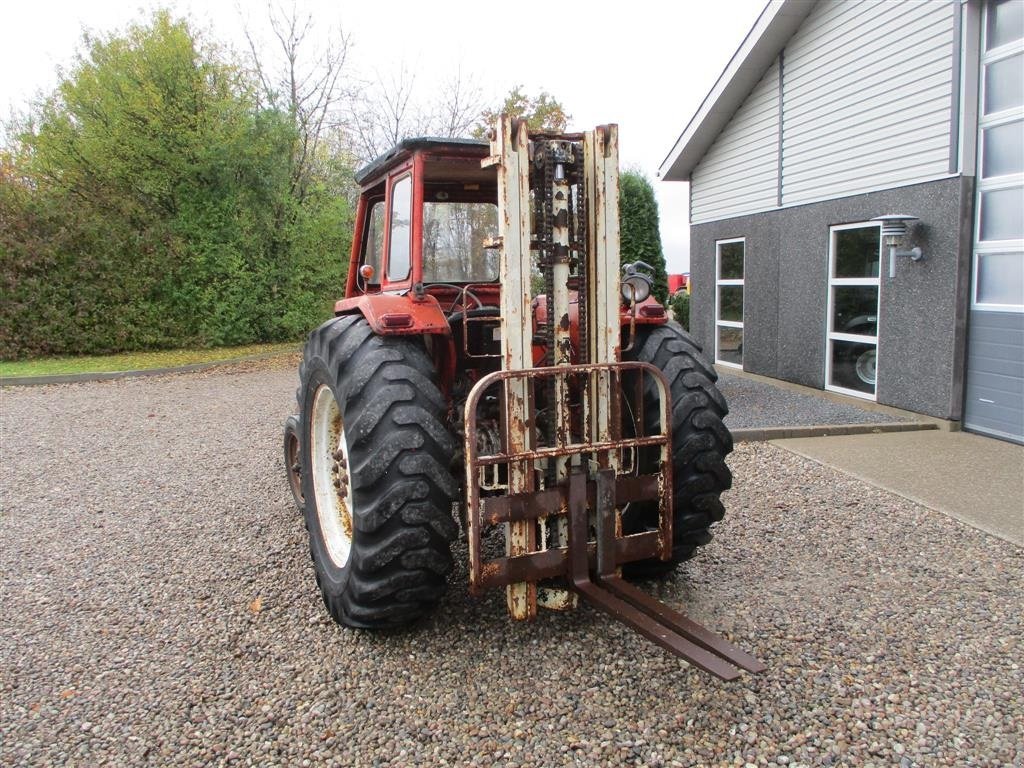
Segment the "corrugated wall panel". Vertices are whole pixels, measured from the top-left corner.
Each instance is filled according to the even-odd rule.
[[[944,4],[945,0],[929,0],[925,3],[887,0],[829,0],[820,3],[786,45],[799,47],[806,61],[813,69],[796,74],[798,83],[802,75],[816,77],[818,73],[827,74],[835,70],[842,70],[846,58],[833,55],[837,45],[873,56],[891,43],[891,32],[896,29],[902,43],[912,45],[925,29],[935,23],[942,23],[941,16],[922,18],[922,6],[927,5],[933,9]],[[858,58],[858,63],[864,65],[871,64],[871,58]]]
[[[785,52],[782,205],[793,205],[877,190],[939,177],[948,173],[952,88],[953,2],[889,2],[885,0],[846,1],[819,4],[787,45]]]
[[[778,177],[778,62],[769,69],[693,171],[691,178],[691,221],[696,223],[774,208],[777,201]]]
[[[863,72],[863,79],[835,81],[831,83],[814,83],[799,90],[787,88],[785,98],[787,107],[784,119],[789,123],[786,127],[827,136],[819,127],[815,132],[815,123],[825,114],[828,120],[844,119],[867,112],[886,110],[891,116],[912,111],[918,102],[943,97],[948,107],[949,70],[949,53],[932,48],[925,51],[903,70],[895,71],[886,69],[876,72]],[[858,94],[852,99],[846,94],[852,87]]]
[[[865,163],[869,163],[872,180],[882,173],[909,167],[929,167],[936,153],[948,147],[948,138],[941,136],[935,136],[931,126],[927,122],[927,114],[911,120],[901,122],[896,126],[900,132],[900,137],[875,140],[851,136],[841,149],[834,150],[834,159],[829,162],[828,179],[823,179],[821,169],[808,164],[796,171],[784,171],[786,195],[794,193],[808,180],[815,180],[818,185],[842,185],[854,183],[865,175]]]
[[[765,184],[775,184],[776,174],[766,172],[745,178],[743,184],[730,187],[705,200],[704,204],[709,206],[724,207],[732,207],[738,197],[755,197],[763,192]]]
[[[964,423],[967,428],[1024,443],[1024,326],[1024,314],[972,311],[970,315],[970,323]]]
[[[722,134],[712,149],[701,161],[700,167],[705,173],[726,166],[735,161],[737,150],[749,149],[753,141],[758,148],[768,151],[768,138],[777,141],[778,129],[777,106],[771,105],[774,112],[769,119],[768,114],[763,114],[756,120],[742,126],[737,126],[736,130],[727,134]],[[773,146],[770,151],[775,151]]]
[[[902,100],[877,105],[861,110],[837,111],[834,115],[830,114],[828,121],[840,121],[853,133],[858,134],[861,140],[865,142],[875,141],[878,134],[897,124],[904,126],[926,118],[931,126],[939,118],[935,113],[941,113],[948,116],[949,106],[947,98],[934,96],[928,100],[917,101],[913,110],[904,110]],[[833,137],[825,132],[807,132],[802,135],[790,139],[789,148],[793,151],[804,151],[823,146],[831,147],[834,143]],[[890,138],[899,139],[899,135],[894,135]]]

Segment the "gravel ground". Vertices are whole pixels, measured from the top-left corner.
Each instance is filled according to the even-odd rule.
[[[803,394],[731,374],[719,368],[719,386],[730,405],[730,413],[724,421],[730,429],[807,426],[820,425],[890,423],[907,420],[890,414],[872,411],[849,404],[835,402],[820,396]]]
[[[769,672],[727,684],[697,672],[587,608],[520,626],[506,619],[501,594],[469,599],[461,564],[440,613],[412,631],[378,636],[330,624],[315,587],[303,527],[292,507],[279,459],[281,422],[291,409],[296,378],[290,362],[286,367],[259,365],[154,379],[2,391],[2,494],[0,630],[0,762],[4,765],[626,765],[1021,765],[1024,750],[1022,549],[765,443],[741,445],[734,455],[735,489],[728,494],[730,513],[714,543],[654,590],[768,662]]]

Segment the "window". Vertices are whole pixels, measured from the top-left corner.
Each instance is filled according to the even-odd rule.
[[[485,249],[483,242],[498,235],[497,208],[493,203],[475,202],[425,202],[423,213],[423,282],[489,282],[498,278],[499,254],[498,249]]]
[[[743,348],[743,302],[744,280],[745,240],[741,239],[718,241],[716,245],[716,320],[715,363],[737,368],[743,368],[742,352]]]
[[[372,266],[374,270],[373,276],[368,282],[372,284],[380,282],[381,270],[383,259],[384,237],[384,200],[378,200],[372,204],[369,215],[369,222],[367,228],[361,263]]]
[[[877,376],[877,355],[881,250],[881,230],[878,224],[854,224],[832,227],[830,234],[826,346],[826,389],[875,400]]]
[[[979,174],[977,182],[977,209],[973,264],[974,276],[973,308],[980,311],[1024,312],[1024,130],[1024,4],[1018,0],[995,0],[985,6],[979,125]]]
[[[388,266],[388,281],[399,282],[404,280],[409,276],[411,261],[411,235],[412,189],[411,176],[407,175],[392,184],[391,201],[390,239]]]

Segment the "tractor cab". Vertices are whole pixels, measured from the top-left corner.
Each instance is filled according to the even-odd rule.
[[[442,371],[442,383],[447,390],[457,369],[485,373],[498,369],[501,299],[498,182],[497,166],[484,163],[490,152],[489,142],[467,139],[418,138],[405,140],[356,174],[361,191],[345,295],[335,306],[335,315],[362,313],[377,333],[400,335],[448,335],[448,349],[433,347]],[[664,307],[652,296],[649,264],[627,265],[617,296],[626,348],[638,325],[662,325],[668,320]],[[539,264],[530,271],[531,288],[544,286],[533,295],[529,309],[532,320],[532,364],[543,365],[552,341],[541,332],[548,323],[548,295]],[[580,362],[579,278],[569,277],[569,324],[570,330],[569,361]],[[544,215],[544,202],[532,195],[529,227]]]
[[[498,234],[497,175],[495,168],[481,168],[480,161],[488,155],[488,144],[479,140],[408,139],[358,173],[356,179],[362,190],[357,211],[356,232],[346,290],[346,300],[374,294],[417,294],[419,298],[432,297],[448,314],[461,304],[460,297],[491,298],[496,307],[499,288],[499,251],[493,246]]]

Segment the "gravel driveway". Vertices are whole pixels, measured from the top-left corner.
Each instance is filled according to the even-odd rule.
[[[655,591],[768,662],[769,672],[728,684],[699,673],[587,608],[520,626],[507,620],[501,594],[469,599],[461,565],[440,613],[413,631],[378,636],[331,625],[316,593],[303,527],[290,501],[279,458],[281,422],[292,407],[296,376],[290,362],[153,379],[2,391],[2,594],[0,598],[0,763],[7,765],[201,765],[205,764],[486,765],[1020,765],[1024,750],[1022,550],[923,508],[764,443],[741,445],[731,461],[737,479],[716,542]]]

